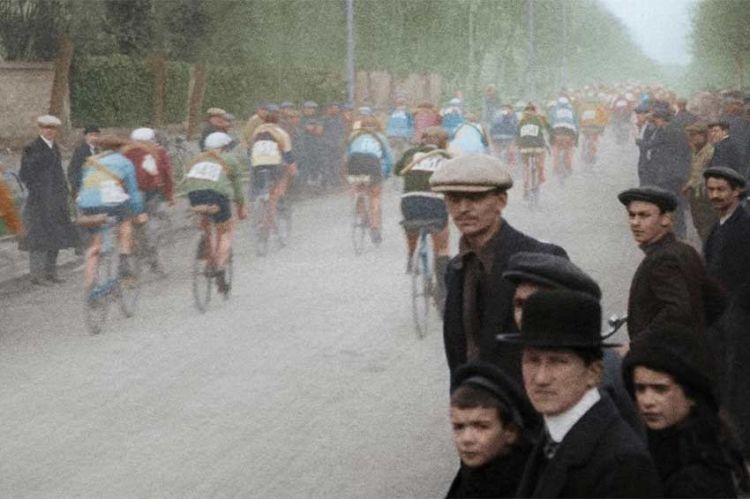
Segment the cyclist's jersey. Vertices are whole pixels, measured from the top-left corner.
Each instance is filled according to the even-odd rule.
[[[485,154],[488,150],[488,142],[485,131],[481,125],[467,122],[459,126],[456,130],[454,136],[449,145],[449,149],[454,156],[465,154]]]
[[[515,139],[518,127],[518,120],[514,112],[510,111],[505,112],[501,111],[497,111],[491,123],[490,135],[495,140],[506,140]]]
[[[412,114],[405,108],[397,108],[392,111],[389,117],[386,129],[386,136],[390,138],[392,137],[399,138],[410,139],[414,133],[414,120]]]
[[[544,135],[545,130],[549,132],[549,125],[543,117],[538,115],[532,116],[524,116],[518,124],[517,137],[517,144],[519,148],[542,148],[546,147],[546,143]]]
[[[580,125],[582,130],[595,131],[603,131],[609,120],[608,114],[603,106],[599,104],[584,104],[580,113]]]
[[[113,151],[106,152],[89,157],[83,165],[81,187],[76,200],[77,206],[82,209],[111,207],[126,205],[132,214],[138,214],[144,211],[143,197],[138,189],[135,168],[132,162],[119,152]]]
[[[370,155],[378,159],[384,176],[388,177],[392,171],[393,163],[393,158],[392,153],[386,139],[382,134],[375,132],[355,131],[350,137],[347,149],[347,156],[351,156],[354,154]]]
[[[251,143],[249,149],[250,162],[252,167],[276,166],[284,164],[288,165],[294,162],[292,150],[291,140],[287,132],[277,125],[272,123],[264,123],[256,128],[252,136]]]
[[[404,176],[404,195],[409,194],[420,193],[436,197],[438,193],[432,193],[429,181],[431,176],[437,168],[445,160],[450,158],[449,154],[433,145],[421,145],[410,149],[405,152],[395,167],[395,174]],[[410,165],[412,165],[406,173],[401,173]]]
[[[558,105],[551,112],[551,121],[553,130],[562,129],[568,130],[574,133],[577,133],[577,118],[573,109],[566,105]]]
[[[442,116],[442,126],[448,133],[451,138],[453,137],[458,127],[464,123],[464,118],[460,110],[455,107],[450,107],[452,108],[447,108]]]
[[[139,188],[143,192],[148,192],[161,191],[166,199],[172,199],[173,195],[173,187],[171,171],[171,166],[168,155],[165,149],[154,144],[143,142],[134,142],[122,148],[122,154],[126,157],[134,164]]]
[[[233,153],[226,153],[220,154],[214,151],[202,152],[192,160],[186,176],[186,188],[188,192],[203,190],[212,190],[239,203],[243,203],[245,199],[239,175],[240,171],[239,159]]]

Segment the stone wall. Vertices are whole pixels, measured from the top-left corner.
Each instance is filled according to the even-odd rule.
[[[5,62],[0,64],[0,121],[0,148],[17,147],[17,143],[22,143],[36,134],[35,121],[37,116],[48,113],[54,73],[54,63]]]

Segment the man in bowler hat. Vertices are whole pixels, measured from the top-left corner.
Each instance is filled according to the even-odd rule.
[[[609,397],[598,390],[602,373],[602,349],[617,345],[603,342],[600,332],[601,308],[597,300],[586,294],[567,290],[537,291],[529,297],[524,306],[524,317],[520,334],[503,334],[498,336],[498,341],[522,344],[522,368],[525,391],[534,408],[542,415],[544,424],[524,471],[516,497],[660,497],[661,489],[657,472],[645,446],[623,419]]]

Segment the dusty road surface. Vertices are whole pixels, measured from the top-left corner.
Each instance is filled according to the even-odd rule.
[[[236,243],[236,281],[231,301],[214,301],[203,316],[193,308],[188,270],[195,240],[193,233],[183,235],[170,253],[170,277],[145,283],[137,316],[126,320],[115,312],[102,335],[90,336],[83,328],[81,274],[69,271],[66,284],[44,289],[3,290],[0,314],[0,496],[38,497],[211,496],[302,497],[436,497],[445,494],[456,468],[447,415],[447,375],[439,323],[423,341],[413,333],[403,242],[398,224],[398,181],[390,183],[384,196],[384,245],[355,258],[349,239],[350,200],[344,194],[306,201],[296,205],[292,245],[261,259],[255,256],[247,223],[240,229]],[[562,189],[549,170],[539,210],[532,212],[522,203],[520,188],[512,190],[506,219],[518,229],[564,246],[574,260],[603,285],[605,314],[624,311],[630,279],[641,256],[631,240],[615,193],[635,183],[635,147],[618,148],[606,141],[599,166],[586,173],[580,166]]]

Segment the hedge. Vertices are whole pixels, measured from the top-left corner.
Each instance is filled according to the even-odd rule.
[[[71,76],[71,116],[74,127],[82,127],[93,122],[103,127],[132,127],[149,125],[152,117],[153,87],[153,74],[146,60],[136,59],[121,55],[80,57],[74,61]],[[345,85],[341,74],[318,68],[281,66],[266,67],[237,64],[230,66],[208,66],[203,108],[221,107],[243,118],[252,112],[258,100],[290,100],[300,104],[304,100],[311,99],[321,102],[344,99]],[[168,72],[166,113],[169,124],[182,123],[186,116],[191,64],[180,62],[168,62]]]

